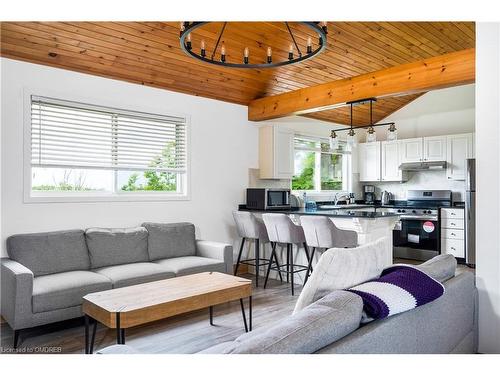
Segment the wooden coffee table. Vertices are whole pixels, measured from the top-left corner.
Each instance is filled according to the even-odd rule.
[[[208,307],[210,323],[213,326],[213,306],[227,302],[239,299],[245,328],[247,332],[252,330],[252,281],[218,272],[206,272],[126,287],[88,294],[83,299],[83,311],[85,315],[85,353],[93,353],[97,321],[110,328],[116,329],[117,335],[117,344],[125,344],[125,329],[154,321]],[[243,298],[249,298],[249,321],[247,326]],[[89,337],[90,320],[94,320],[93,332],[91,338]]]

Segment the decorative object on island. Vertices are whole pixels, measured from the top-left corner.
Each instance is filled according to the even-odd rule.
[[[326,22],[295,22],[291,28],[289,22],[281,22],[285,26],[280,28],[288,33],[289,37],[289,46],[286,54],[277,53],[278,58],[273,60],[273,53],[271,45],[266,47],[265,61],[260,62],[250,63],[250,49],[246,45],[242,52],[242,61],[227,61],[225,42],[223,38],[224,33],[229,28],[239,31],[244,34],[249,34],[245,29],[244,24],[255,24],[258,26],[259,22],[246,23],[230,22],[224,22],[223,21],[210,57],[207,56],[205,39],[201,39],[199,51],[194,49],[192,41],[193,38],[192,33],[197,29],[201,30],[209,24],[213,24],[216,22],[181,22],[180,27],[180,46],[185,53],[199,60],[212,64],[234,68],[272,68],[281,66],[294,64],[311,58],[322,52],[326,46],[328,30]],[[263,32],[257,34],[262,36],[262,40],[256,40],[255,43],[260,49],[265,43],[266,38]],[[305,53],[303,53],[300,46],[300,42],[306,40]],[[313,43],[313,39],[317,38],[317,43]],[[219,59],[215,58],[219,52]],[[280,57],[285,54],[287,57]]]

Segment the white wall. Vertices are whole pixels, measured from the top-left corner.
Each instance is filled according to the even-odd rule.
[[[476,23],[476,80],[477,90],[476,97],[477,101],[476,120],[476,183],[477,187],[476,246],[477,251],[476,282],[479,292],[479,351],[483,353],[500,353],[500,201],[500,68],[500,23]]]
[[[233,242],[235,234],[231,212],[244,200],[244,193],[248,183],[248,168],[258,168],[258,133],[256,125],[247,121],[247,107],[94,76],[1,58],[2,96],[1,135],[1,193],[1,221],[2,255],[5,255],[5,238],[11,234],[96,226],[113,227],[135,226],[144,221],[170,222],[189,221],[196,225],[198,238]],[[115,103],[117,107],[142,107],[190,115],[191,121],[191,201],[135,202],[63,203],[23,203],[23,87],[51,90],[90,98],[95,102]]]

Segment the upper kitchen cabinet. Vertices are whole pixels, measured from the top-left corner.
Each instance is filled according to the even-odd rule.
[[[447,136],[447,168],[446,170],[447,178],[451,180],[465,180],[466,174],[466,158],[474,158],[473,141],[473,133],[468,133],[466,134],[460,134]]]
[[[446,154],[447,136],[433,136],[435,137],[414,138],[401,140],[401,154],[400,152],[401,163],[406,163],[428,161],[446,161]]]
[[[381,181],[381,165],[380,161],[381,155],[381,142],[371,142],[369,143],[360,143],[358,146],[358,165],[360,176],[360,181],[364,182],[375,181]]]
[[[294,168],[293,159],[294,131],[290,129],[276,125],[263,126],[259,128],[259,158],[260,178],[265,179],[289,179],[293,177]]]
[[[413,138],[411,139],[405,139],[401,140],[400,160],[401,163],[405,163],[418,162],[422,161],[423,157],[423,143],[422,138]]]
[[[382,141],[381,144],[381,181],[390,181],[401,182],[407,180],[407,173],[400,170],[400,150],[402,141]]]
[[[423,161],[445,161],[447,157],[446,151],[447,141],[447,136],[436,136],[432,137],[423,137]]]

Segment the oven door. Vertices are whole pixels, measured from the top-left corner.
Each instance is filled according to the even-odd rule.
[[[421,260],[427,260],[439,254],[439,243],[440,239],[439,228],[439,223],[437,220],[421,219],[409,219],[401,218],[401,227],[393,231],[393,236],[394,256],[398,258]]]

